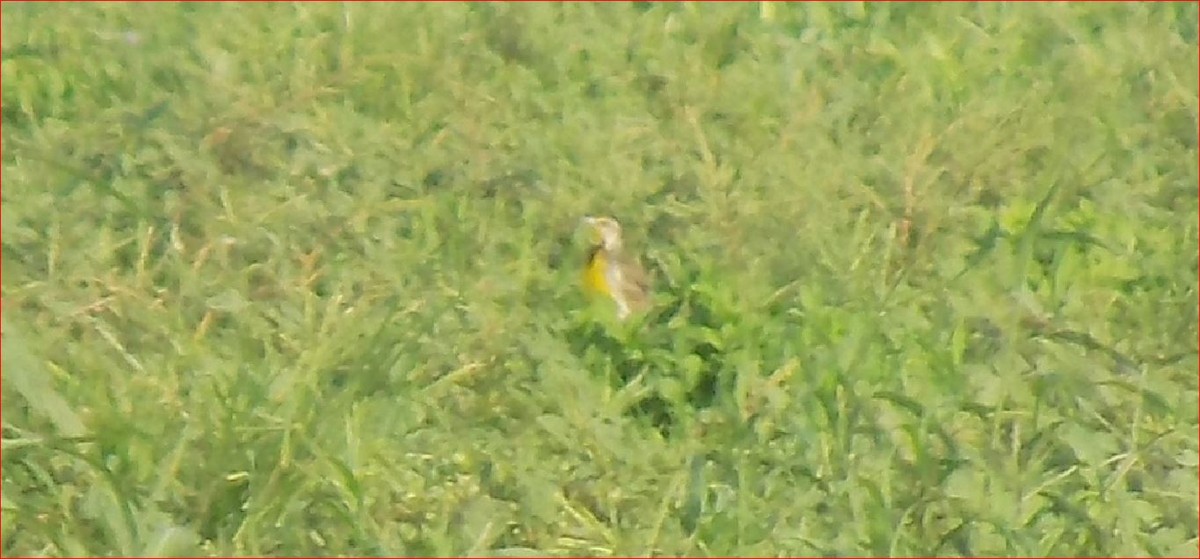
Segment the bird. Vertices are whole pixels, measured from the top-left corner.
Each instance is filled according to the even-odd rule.
[[[633,313],[646,309],[650,302],[650,285],[648,276],[636,258],[629,257],[624,250],[620,225],[614,218],[585,216],[581,223],[590,227],[595,237],[594,243],[588,251],[587,260],[583,273],[583,280],[585,288],[592,292],[601,294],[612,299],[616,306],[617,318],[623,321]]]

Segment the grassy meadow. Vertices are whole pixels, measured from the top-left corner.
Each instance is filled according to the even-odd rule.
[[[1101,555],[1196,556],[1198,545],[1198,93],[1197,4],[582,4],[4,4],[2,12],[3,553],[9,555]],[[625,323],[580,289],[584,215],[614,215],[655,280],[655,308]]]

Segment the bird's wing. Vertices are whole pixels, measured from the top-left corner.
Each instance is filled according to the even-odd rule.
[[[626,258],[623,263],[623,271],[629,287],[626,294],[629,299],[636,304],[644,304],[648,302],[651,285],[650,279],[645,270],[637,260],[632,258]]]

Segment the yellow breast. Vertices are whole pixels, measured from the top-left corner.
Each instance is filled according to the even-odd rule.
[[[605,295],[611,296],[611,287],[608,282],[607,275],[608,262],[607,257],[601,246],[594,246],[589,253],[583,276],[584,285],[588,290]]]

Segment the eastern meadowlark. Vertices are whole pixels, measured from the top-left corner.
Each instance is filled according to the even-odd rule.
[[[649,306],[650,296],[648,276],[635,258],[628,257],[623,249],[620,224],[610,217],[585,217],[582,222],[591,228],[595,236],[595,242],[589,251],[584,272],[584,284],[587,289],[609,297],[616,303],[618,319],[624,320],[633,312],[644,310]]]

